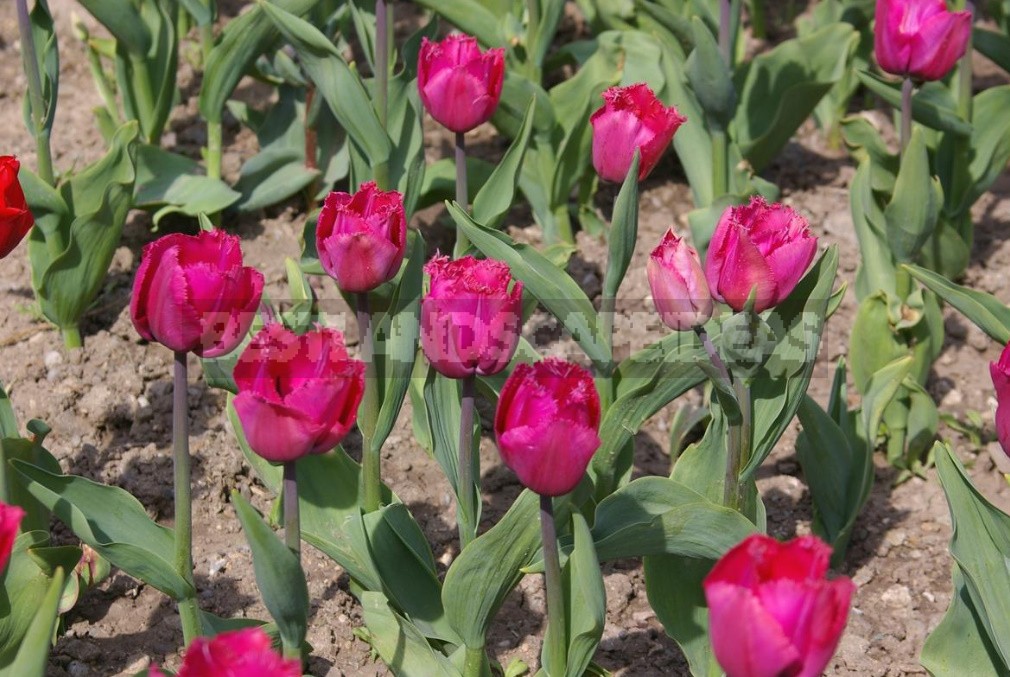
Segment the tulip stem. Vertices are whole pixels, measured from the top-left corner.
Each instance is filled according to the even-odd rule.
[[[733,386],[741,412],[742,420],[740,424],[730,426],[727,450],[727,461],[724,488],[724,505],[729,508],[738,512],[742,511],[743,504],[742,485],[740,479],[741,470],[749,460],[752,444],[752,418],[750,388],[741,377],[733,381]]]
[[[360,358],[365,364],[365,389],[359,411],[359,429],[362,433],[362,459],[363,511],[374,512],[381,506],[381,448],[374,448],[371,437],[375,429],[371,425],[377,417],[379,406],[377,373],[374,358],[373,334],[368,292],[359,292],[357,296],[357,319],[359,330],[359,344]],[[366,426],[362,425],[364,419]]]
[[[721,126],[714,125],[711,131],[712,153],[712,193],[713,201],[724,195],[728,192],[728,146],[726,132]]]
[[[549,652],[544,652],[553,664],[542,666],[548,675],[565,675],[567,665],[567,647],[565,621],[565,606],[552,498],[550,496],[540,495],[540,514],[544,563],[544,575],[546,592],[548,624],[544,644],[549,646]]]
[[[189,644],[200,633],[200,623],[196,601],[192,559],[192,532],[191,479],[189,443],[187,356],[186,352],[176,351],[174,355],[173,404],[173,446],[175,521],[174,529],[175,545],[175,570],[194,591],[194,595],[178,600],[185,646]]]
[[[483,667],[485,660],[484,648],[476,648],[466,647],[463,671],[463,677],[481,677]]]
[[[207,133],[206,166],[207,176],[212,179],[221,179],[222,175],[223,131],[222,121],[218,120],[214,121],[208,119],[207,124]]]
[[[76,349],[82,347],[82,340],[78,326],[72,327],[64,327],[60,329],[64,340],[65,347],[69,349]]]
[[[902,83],[901,98],[901,127],[900,134],[901,154],[904,155],[905,150],[910,140],[912,125],[912,106],[913,84],[911,78],[906,77]]]
[[[285,544],[300,560],[300,520],[297,483],[296,460],[283,462],[283,483],[282,492],[283,496],[284,534]]]
[[[389,28],[391,11],[387,11],[387,6],[385,0],[376,0],[375,4],[376,26],[376,38],[374,59],[376,84],[376,107],[380,123],[384,130],[388,127],[388,103],[389,47]]]
[[[457,132],[455,136],[455,158],[456,180],[456,201],[460,208],[469,213],[469,202],[468,181],[465,150],[465,136],[463,132]],[[464,255],[470,244],[465,234],[457,228],[456,235],[456,243],[454,249],[454,258],[459,258]]]
[[[45,124],[45,102],[43,96],[43,89],[29,12],[27,6],[27,0],[17,0],[17,10],[19,31],[22,47],[23,66],[27,77],[30,109],[36,145],[38,176],[49,185],[56,185],[50,146],[50,133]]]
[[[728,387],[732,387],[733,381],[728,369],[719,354],[703,325],[699,325],[694,328],[712,364],[716,368],[723,380],[724,384]]]
[[[475,398],[475,375],[469,375],[462,380],[462,391],[458,456],[458,480],[457,495],[459,516],[458,521],[461,551],[475,538],[477,527],[477,510],[474,474],[473,433]]]

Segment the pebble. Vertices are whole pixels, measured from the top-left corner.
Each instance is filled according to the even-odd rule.
[[[58,351],[53,350],[45,353],[44,358],[44,363],[46,367],[51,368],[62,363],[63,361],[63,355]]]
[[[67,671],[71,677],[82,677],[91,673],[90,667],[86,664],[73,659],[67,667]]]
[[[875,575],[875,571],[869,567],[861,567],[852,578],[853,583],[858,587],[861,587],[866,585],[872,581]]]
[[[903,585],[893,585],[881,594],[881,601],[888,606],[897,609],[910,607],[912,602],[911,594],[908,587]]]
[[[940,407],[942,409],[953,407],[962,403],[964,398],[960,390],[956,388],[952,388],[941,398]]]

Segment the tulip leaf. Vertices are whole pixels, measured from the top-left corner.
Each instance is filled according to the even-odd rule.
[[[890,251],[899,264],[910,262],[916,258],[926,241],[934,231],[943,201],[943,193],[939,180],[931,176],[929,160],[923,130],[916,128],[912,133],[909,143],[903,154],[892,197],[884,210],[887,239]]]
[[[134,191],[134,203],[136,207],[147,208],[168,205],[189,216],[194,217],[201,212],[212,214],[222,211],[239,199],[240,193],[232,189],[222,181],[204,176],[201,166],[191,159],[148,144],[139,144],[137,150],[137,169]]]
[[[5,611],[0,617],[0,673],[15,675],[8,670],[35,618],[40,603],[50,586],[52,575],[60,564],[71,570],[76,562],[54,562],[53,572],[48,574],[30,553],[48,550],[49,531],[23,531],[13,542],[9,560],[0,579],[0,607]],[[76,548],[79,559],[80,550]]]
[[[914,119],[932,129],[947,132],[966,137],[972,134],[972,125],[959,117],[954,107],[938,103],[936,97],[923,96],[921,91],[913,97],[912,106],[912,114]],[[860,80],[870,91],[879,96],[896,109],[900,109],[901,103],[900,84],[887,82],[875,74],[863,71],[857,71],[857,75]]]
[[[568,622],[566,629],[568,636],[564,644],[567,648],[566,672],[567,677],[583,677],[599,644],[604,629],[606,613],[606,594],[592,535],[583,515],[576,511],[572,516],[574,540],[574,546],[562,572],[563,584],[566,590],[565,603],[568,607],[566,615]],[[549,653],[552,643],[544,636],[542,665],[553,665]]]
[[[108,29],[117,42],[122,44],[130,54],[146,57],[151,47],[152,37],[136,5],[130,2],[125,3],[120,0],[81,0],[81,4],[104,26]]]
[[[477,223],[454,203],[449,203],[448,209],[451,216],[470,241],[486,256],[502,261],[509,265],[513,277],[523,282],[525,289],[536,297],[564,326],[597,367],[604,368],[611,360],[610,350],[605,342],[597,340],[597,314],[585,293],[573,279],[544,256],[528,245],[516,243],[507,236]]]
[[[486,7],[486,3],[478,2],[474,0],[418,0],[417,4],[432,12],[444,17],[447,21],[464,33],[476,37],[479,43],[485,47],[506,47],[508,43],[505,33],[502,29],[505,25],[501,17],[497,16]]]
[[[294,148],[270,148],[259,153],[243,165],[240,177],[235,186],[240,192],[241,199],[237,206],[240,211],[252,212],[280,202],[306,189],[319,179],[321,172],[317,169],[306,167],[303,153]]]
[[[19,427],[15,413],[8,394],[5,387],[0,382],[0,438],[18,438],[20,434]]]
[[[850,201],[854,229],[860,246],[861,256],[861,264],[857,273],[855,286],[857,297],[863,299],[881,290],[891,293],[895,293],[894,270],[894,260],[887,245],[885,233],[886,223],[883,211],[873,193],[872,174],[877,164],[868,157],[860,160],[850,187]]]
[[[19,529],[23,532],[35,530],[48,531],[52,514],[45,505],[30,494],[21,474],[6,472],[8,499],[11,504],[21,506],[26,512]],[[4,437],[0,442],[3,451],[2,458],[8,463],[15,459],[31,464],[55,475],[62,473],[59,463],[39,442],[19,437]]]
[[[485,224],[490,228],[499,228],[513,203],[520,173],[533,127],[533,121],[536,108],[536,98],[531,98],[524,115],[521,127],[509,148],[474,198],[472,211],[475,221]]]
[[[725,130],[733,116],[737,106],[737,92],[727,63],[720,53],[719,48],[712,33],[700,18],[694,17],[691,22],[692,35],[694,47],[685,63],[685,73],[688,82],[703,111],[707,126]]]
[[[971,179],[971,187],[964,199],[961,211],[968,212],[971,206],[991,187],[993,183],[1002,173],[1010,159],[1010,121],[1005,113],[1010,105],[1010,86],[1005,85],[985,89],[973,98],[973,132],[970,146],[972,153],[968,169]]]
[[[393,673],[403,677],[459,677],[460,672],[447,657],[435,650],[422,633],[413,623],[396,612],[381,593],[368,591],[360,595],[364,619],[370,633],[369,642]]]
[[[65,573],[63,568],[58,568],[45,589],[44,595],[34,599],[26,600],[25,608],[34,612],[34,616],[22,638],[13,662],[4,670],[5,674],[21,677],[41,677],[45,675],[59,611],[59,604],[64,587]]]
[[[972,38],[972,47],[1004,70],[1010,73],[1010,35],[986,29],[977,25],[973,27]]]
[[[993,295],[953,283],[939,274],[919,266],[907,265],[905,267],[913,277],[946,302],[950,304],[999,344],[1004,345],[1010,341],[1010,309]]]
[[[603,298],[615,299],[628,269],[638,238],[639,202],[639,192],[638,177],[641,158],[639,151],[636,147],[630,167],[616,199],[613,210],[612,224],[608,238],[609,249],[607,265],[602,287]]]
[[[255,577],[265,605],[276,623],[284,645],[288,648],[300,648],[305,637],[309,606],[308,591],[304,573],[298,556],[287,547],[246,500],[236,490],[231,493],[231,500],[251,549]]]

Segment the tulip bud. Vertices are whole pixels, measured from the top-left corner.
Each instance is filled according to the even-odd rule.
[[[6,257],[22,240],[34,224],[34,220],[26,201],[24,193],[18,178],[20,163],[14,156],[0,156],[0,258]]]
[[[875,13],[874,48],[878,63],[883,70],[896,75],[930,81],[942,79],[964,54],[970,37],[972,20],[970,11],[949,12],[944,0],[877,0]]]
[[[517,347],[522,316],[522,282],[512,280],[508,266],[504,263],[490,259],[478,260],[470,256],[455,260],[437,255],[425,265],[425,272],[431,277],[430,288],[421,305],[421,344],[427,359],[438,372],[452,378],[462,378],[476,374],[486,376],[498,373],[508,365]]]
[[[1010,344],[1007,344],[997,362],[990,363],[990,373],[996,391],[997,407],[995,416],[997,437],[1005,453],[1010,454]]]
[[[344,292],[360,293],[370,291],[395,277],[403,260],[406,246],[406,219],[402,195],[396,191],[380,191],[374,182],[365,182],[353,196],[342,192],[330,192],[317,221],[316,243],[321,265]]]
[[[273,650],[270,638],[260,626],[238,630],[223,632],[213,637],[196,637],[188,647],[176,677],[209,677],[267,675],[271,677],[301,677],[302,672],[299,660],[283,658]],[[152,666],[149,671],[150,677],[165,677],[157,666]]]
[[[592,375],[584,368],[557,358],[550,358],[531,364],[518,364],[501,389],[494,425],[499,451],[504,463],[514,471],[523,485],[542,496],[559,496],[569,493],[577,486],[601,441],[598,435],[601,404]]]
[[[249,329],[260,302],[264,281],[261,273],[250,267],[244,267],[239,238],[218,229],[193,236],[178,233],[167,235],[146,245],[135,279],[130,306],[132,320],[139,334],[148,341],[156,341],[177,352],[192,352],[204,358],[218,357],[235,349]]]
[[[817,240],[810,232],[806,220],[791,208],[781,204],[768,204],[762,197],[753,197],[747,206],[734,206],[726,209],[716,227],[708,250],[705,271],[712,296],[738,311],[744,308],[752,290],[756,288],[756,301],[754,310],[759,313],[782,302],[792,291],[804,274],[816,254]]]
[[[604,180],[619,183],[624,181],[632,163],[636,148],[640,155],[638,179],[642,180],[651,172],[670,143],[676,131],[687,120],[673,107],[665,107],[646,84],[640,83],[624,87],[611,87],[602,94],[606,104],[592,114],[590,121],[593,127],[593,164],[599,176]]]
[[[274,463],[293,461],[306,455],[324,453],[332,449],[344,438],[356,421],[358,407],[364,391],[364,362],[349,358],[340,332],[325,328],[316,328],[300,336],[278,324],[270,324],[256,334],[238,359],[233,372],[238,391],[233,403],[250,448],[257,454]]]
[[[434,119],[453,132],[462,133],[468,132],[491,118],[499,104],[504,78],[504,49],[493,48],[482,54],[475,37],[453,33],[438,43],[424,38],[419,52],[417,82],[422,103]]]
[[[821,674],[834,653],[846,624],[850,602],[855,586],[848,578],[825,579],[832,549],[814,536],[803,536],[783,544],[763,534],[754,534],[723,555],[702,583],[709,609],[709,634],[715,656],[728,677],[776,677],[780,675],[815,677]]]
[[[674,331],[685,331],[704,324],[711,317],[713,310],[713,300],[696,250],[674,234],[672,227],[652,252],[647,264],[647,272],[654,303],[664,323]]]
[[[4,570],[11,554],[17,536],[21,521],[25,515],[25,511],[21,507],[0,502],[0,574]]]

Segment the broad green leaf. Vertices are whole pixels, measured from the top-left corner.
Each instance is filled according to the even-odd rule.
[[[995,297],[989,294],[956,284],[936,273],[915,265],[904,266],[913,277],[946,302],[950,304],[997,342],[1002,345],[1010,341],[1010,309],[1005,306]]]
[[[737,93],[728,64],[722,56],[714,36],[700,18],[694,17],[691,24],[694,47],[687,59],[685,66],[685,74],[692,90],[705,115],[705,122],[707,126],[725,130],[732,119],[737,106]]]
[[[51,516],[50,509],[30,494],[21,474],[10,471],[9,465],[3,469],[6,474],[7,489],[9,493],[9,502],[25,509],[26,513],[19,528],[23,532],[36,530],[49,531]],[[4,437],[0,442],[3,452],[3,460],[8,464],[15,459],[31,464],[55,475],[62,474],[59,462],[42,446],[41,442],[19,437]]]
[[[968,136],[972,134],[972,125],[960,118],[954,108],[940,103],[935,97],[923,96],[921,91],[917,95],[913,96],[912,113],[915,120],[937,131],[949,132],[961,136]],[[857,75],[862,83],[875,94],[879,96],[896,109],[900,109],[901,103],[900,84],[892,84],[873,74],[860,70]]]
[[[972,185],[958,211],[966,212],[992,185],[1005,169],[1010,158],[1010,121],[1005,113],[1010,105],[1010,86],[1005,85],[985,89],[973,98],[973,128],[970,147],[972,151],[970,164],[968,168]]]
[[[20,433],[15,413],[5,387],[0,382],[0,437],[5,438],[14,438],[19,437]]]
[[[61,568],[56,571],[42,599],[36,600],[30,609],[35,611],[34,617],[23,638],[13,663],[5,670],[5,674],[21,677],[43,677],[46,673],[50,648],[58,617],[58,609],[66,572]]]
[[[497,16],[486,8],[486,3],[470,0],[418,0],[418,4],[426,9],[443,17],[450,23],[464,33],[476,37],[483,47],[505,47],[507,43],[502,17]]]
[[[887,240],[891,252],[898,263],[907,263],[915,259],[934,230],[943,200],[943,192],[939,180],[931,176],[929,160],[923,130],[915,129],[903,154],[899,171],[891,200],[884,210]]]
[[[222,211],[239,199],[240,193],[232,189],[221,180],[207,177],[200,165],[191,159],[147,144],[139,144],[137,150],[136,182],[134,188],[134,205],[145,209],[169,204],[188,216],[195,216],[202,212],[212,214]]]
[[[453,200],[455,196],[455,164],[452,158],[442,158],[428,165],[419,192],[417,207],[419,209],[442,203],[447,200]],[[497,167],[480,158],[466,157],[466,163],[468,178],[469,198],[473,199],[482,186],[486,185],[491,175],[495,172]]]
[[[260,153],[243,166],[241,176],[235,187],[241,191],[238,209],[245,212],[252,212],[280,202],[306,189],[319,179],[321,172],[317,169],[306,167],[303,154],[291,149],[273,149]]]
[[[992,61],[1004,70],[1010,73],[1010,35],[986,29],[977,25],[973,28],[972,39],[972,47]]]
[[[365,622],[371,635],[368,640],[394,674],[404,677],[457,677],[461,674],[445,656],[434,649],[416,626],[395,611],[381,593],[371,591],[362,593],[361,600]]]
[[[121,0],[81,0],[81,4],[101,23],[105,26],[116,40],[124,45],[128,52],[141,56],[147,56],[151,46],[152,37],[135,3]]]
[[[485,224],[490,228],[499,228],[513,203],[521,169],[533,127],[533,121],[536,108],[536,98],[531,98],[518,133],[507,151],[474,198],[472,211],[475,221]]]
[[[626,177],[615,201],[611,227],[608,238],[609,251],[606,270],[603,282],[603,298],[615,299],[628,269],[638,238],[639,195],[638,176],[641,158],[637,148]],[[609,341],[611,337],[604,337]]]
[[[568,677],[582,677],[590,663],[603,633],[606,618],[606,594],[592,535],[583,515],[577,512],[572,515],[574,539],[574,546],[563,572],[566,591],[567,619],[566,629],[568,634],[567,642],[568,652],[566,663]],[[550,643],[545,640],[544,647],[548,647]]]

